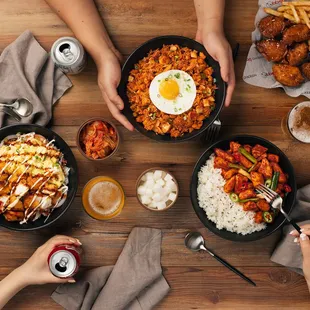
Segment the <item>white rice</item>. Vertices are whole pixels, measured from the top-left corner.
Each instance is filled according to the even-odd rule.
[[[197,190],[198,194],[198,199],[200,207],[204,209],[209,220],[215,223],[218,229],[225,229],[228,231],[244,235],[252,233],[256,231],[260,231],[266,228],[266,223],[259,224],[255,223],[254,218],[255,212],[249,211],[244,211],[240,204],[232,202],[228,194],[224,192],[223,187],[226,181],[221,174],[221,169],[214,168],[214,154],[209,157],[206,163],[201,169],[198,175],[198,186]]]

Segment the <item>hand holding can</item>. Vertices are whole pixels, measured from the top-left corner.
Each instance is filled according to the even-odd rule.
[[[80,250],[81,242],[74,238],[66,236],[58,235],[49,240],[44,244],[37,249],[34,253],[22,266],[18,267],[18,272],[25,283],[25,285],[30,285],[52,283],[64,283],[69,282],[71,283],[75,282],[71,275],[65,278],[57,277],[51,272],[49,264],[48,259],[52,251],[56,248],[60,246],[66,246],[73,247]]]

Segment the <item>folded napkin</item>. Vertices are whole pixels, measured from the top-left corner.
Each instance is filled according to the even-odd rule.
[[[276,247],[271,257],[271,261],[287,267],[296,272],[303,275],[302,266],[303,259],[301,249],[297,244],[293,242],[294,237],[288,234],[294,229],[291,225],[286,225],[283,229],[283,236],[282,238]],[[310,224],[310,185],[308,185],[298,190],[297,195],[297,201],[295,207],[290,215],[298,224],[300,226],[307,224]]]
[[[52,60],[47,53],[39,44],[33,36],[31,32],[27,30],[12,43],[4,49],[0,57],[0,103],[9,103],[19,98],[27,98],[33,105],[33,114],[26,118],[22,118],[22,123],[35,123],[44,126],[49,122],[52,116],[52,105],[63,95],[66,90],[72,86],[70,81],[60,69],[56,68]],[[3,113],[0,107],[0,127],[12,124],[17,123],[14,119]]]
[[[151,309],[164,298],[170,289],[168,284],[163,276],[160,263],[161,247],[161,231],[157,229],[145,228],[134,228],[130,234],[124,248],[115,265],[113,266],[100,267],[89,271],[83,274],[78,274],[76,278],[77,283],[60,285],[51,296],[55,301],[66,309],[75,310],[75,309],[88,310],[121,310],[125,309],[134,310],[146,310]]]

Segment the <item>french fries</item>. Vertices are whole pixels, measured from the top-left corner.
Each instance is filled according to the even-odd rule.
[[[266,13],[274,16],[283,17],[297,24],[301,23],[307,25],[310,30],[310,1],[304,1],[306,0],[302,1],[283,1],[281,6],[276,9],[278,10],[276,10],[269,8],[263,8]]]

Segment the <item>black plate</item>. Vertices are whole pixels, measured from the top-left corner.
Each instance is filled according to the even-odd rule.
[[[191,185],[190,186],[190,194],[193,207],[197,215],[203,224],[211,231],[222,238],[234,241],[254,241],[265,237],[271,234],[281,227],[285,221],[284,215],[280,214],[278,215],[273,223],[267,226],[267,228],[261,231],[250,234],[244,236],[240,234],[230,232],[224,229],[222,230],[217,229],[215,224],[207,218],[204,210],[199,207],[197,196],[198,173],[213,152],[214,148],[220,148],[225,150],[229,149],[229,141],[236,141],[242,144],[249,144],[253,146],[259,144],[268,148],[268,152],[278,155],[280,158],[280,165],[284,172],[289,175],[288,184],[292,187],[292,191],[286,198],[283,208],[287,213],[290,213],[295,202],[296,193],[297,189],[295,177],[294,168],[285,154],[276,146],[267,140],[256,136],[243,135],[241,136],[235,136],[217,142],[208,148],[202,155],[196,164],[193,172]]]
[[[0,226],[2,226],[14,230],[27,231],[34,230],[49,226],[61,217],[70,206],[75,196],[78,186],[78,179],[77,164],[74,156],[70,148],[63,139],[51,130],[37,125],[13,125],[0,129],[0,141],[9,135],[13,135],[19,132],[24,133],[34,132],[43,136],[50,141],[54,139],[55,140],[54,144],[64,155],[64,157],[67,161],[67,165],[70,169],[69,176],[68,192],[67,199],[61,207],[55,209],[50,216],[44,224],[46,217],[42,216],[36,221],[25,224],[19,224],[19,222],[12,222],[6,221],[3,215],[0,215]]]
[[[124,108],[123,113],[137,130],[144,135],[154,140],[161,142],[179,142],[191,139],[197,136],[206,130],[217,118],[224,104],[226,93],[226,86],[221,77],[219,64],[208,54],[203,45],[194,40],[185,37],[172,35],[170,36],[163,36],[154,38],[141,45],[129,56],[122,69],[122,78],[118,89],[120,97],[123,99],[125,107]],[[207,56],[206,59],[207,64],[214,69],[213,76],[216,80],[217,89],[215,93],[215,97],[216,107],[208,118],[204,121],[203,125],[199,130],[195,130],[191,133],[185,133],[182,137],[173,138],[169,135],[157,135],[155,132],[146,130],[141,123],[136,122],[131,109],[127,95],[127,83],[130,72],[138,62],[146,56],[152,50],[163,47],[163,45],[168,45],[170,44],[175,44],[202,52]]]

